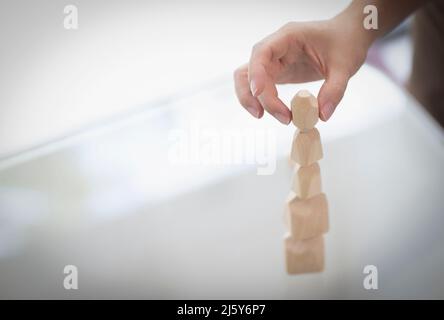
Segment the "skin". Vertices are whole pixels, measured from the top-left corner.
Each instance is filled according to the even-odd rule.
[[[397,26],[400,22],[426,2],[426,0],[408,0],[398,1],[376,0],[354,0],[345,10],[330,20],[307,22],[290,22],[275,32],[254,45],[249,62],[238,68],[234,73],[234,77],[236,94],[241,105],[252,115],[257,118],[261,118],[265,110],[282,123],[288,125],[291,120],[291,110],[279,99],[276,84],[301,83],[325,79],[318,95],[319,111],[320,120],[326,121],[330,118],[343,96],[350,78],[357,72],[364,62],[369,48],[375,40]],[[378,30],[368,30],[363,27],[363,21],[366,16],[363,12],[363,8],[369,4],[377,6],[378,12]]]

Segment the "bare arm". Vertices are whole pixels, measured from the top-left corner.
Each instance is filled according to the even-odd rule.
[[[265,110],[282,123],[289,124],[291,117],[291,113],[287,106],[279,99],[276,88],[276,84],[287,83],[299,83],[323,79],[325,81],[318,94],[320,118],[325,121],[329,119],[342,98],[349,80],[361,66],[365,60],[369,48],[375,39],[385,34],[398,25],[405,18],[430,0],[354,0],[345,10],[330,20],[310,22],[291,22],[258,43],[254,46],[249,62],[236,70],[234,75],[235,81],[236,93],[241,104],[256,118],[261,118]],[[378,30],[365,30],[363,23],[365,16],[363,8],[368,5],[375,5],[378,11]]]

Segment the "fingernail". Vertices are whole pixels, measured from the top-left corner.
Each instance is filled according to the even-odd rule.
[[[290,119],[285,115],[280,113],[277,113],[273,114],[274,117],[282,123],[286,125],[288,125],[290,121]]]
[[[256,118],[259,118],[259,112],[256,108],[252,107],[248,107],[246,108],[249,113]]]
[[[250,83],[250,89],[253,96],[256,96],[257,91],[257,87],[254,80],[253,79]]]
[[[324,108],[322,108],[321,113],[325,121],[329,120],[329,119],[332,115],[335,109],[335,105],[332,104],[332,103],[328,103],[324,105]]]

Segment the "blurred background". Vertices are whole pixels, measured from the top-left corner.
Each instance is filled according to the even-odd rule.
[[[325,273],[292,277],[285,274],[282,237],[285,231],[282,218],[285,199],[290,189],[293,168],[287,162],[294,128],[282,126],[268,116],[257,122],[240,107],[233,94],[232,71],[248,59],[252,45],[287,22],[327,19],[344,9],[350,1],[134,1],[1,1],[0,9],[0,298],[413,298],[443,298],[444,287],[441,225],[444,221],[441,191],[444,186],[442,165],[444,158],[442,129],[404,89],[411,71],[412,45],[409,20],[373,46],[362,69],[351,80],[347,93],[331,122],[318,124],[324,146],[325,157],[321,162],[324,189],[329,199],[331,230],[327,237],[327,261]],[[378,265],[381,284],[378,291],[368,293],[362,286],[364,265]],[[79,290],[64,290],[64,265],[76,265],[79,270]],[[296,91],[305,87],[317,95],[321,82],[280,87],[281,100],[288,102]],[[70,3],[78,8],[78,30],[64,29],[64,7]],[[228,145],[216,144],[214,140],[234,137]],[[267,174],[260,174],[260,167],[272,170]]]
[[[158,101],[231,76],[233,69],[247,61],[253,44],[289,21],[317,20],[330,18],[346,7],[349,1],[281,1],[277,4],[267,1],[189,1],[186,6],[179,1],[78,1],[79,30],[65,30],[63,23],[65,15],[62,10],[70,2],[42,1],[35,5],[32,1],[2,1],[1,21],[2,25],[1,93],[0,156],[4,157],[19,152],[80,129],[89,124],[129,112],[139,105]],[[409,74],[412,51],[408,33],[405,27],[403,32],[378,47],[371,60],[401,84],[405,82]]]

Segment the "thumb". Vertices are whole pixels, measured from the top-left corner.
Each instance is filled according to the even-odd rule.
[[[327,77],[319,92],[318,96],[319,110],[319,116],[321,120],[326,121],[331,117],[337,106],[341,100],[343,96],[346,89],[349,78],[348,73],[339,70],[335,70],[330,73]]]

